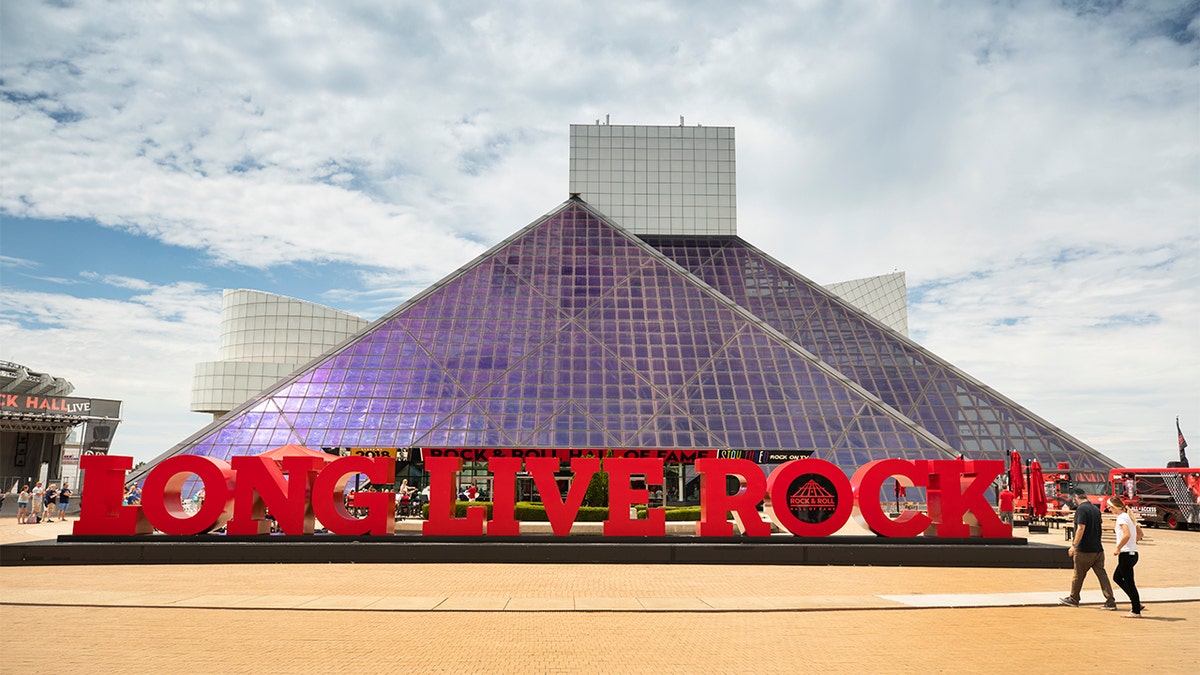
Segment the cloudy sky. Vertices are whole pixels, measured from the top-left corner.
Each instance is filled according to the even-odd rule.
[[[567,198],[569,125],[610,116],[614,124],[699,124],[736,126],[740,234],[821,284],[902,270],[908,275],[911,335],[936,353],[1125,465],[1160,465],[1176,456],[1174,420],[1200,439],[1200,2],[501,2],[3,2],[0,7],[0,357],[70,379],[78,396],[121,399],[126,406],[113,451],[149,460],[205,424],[207,416],[188,412],[193,363],[216,359],[221,288],[255,288],[326,304],[374,319]]]

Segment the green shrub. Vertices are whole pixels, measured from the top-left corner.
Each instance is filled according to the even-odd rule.
[[[471,506],[485,506],[487,510],[487,519],[491,519],[492,515],[492,502],[472,502],[456,501],[455,506],[455,517],[462,518],[466,516],[467,508]],[[424,519],[429,519],[429,504],[422,505],[422,515]]]
[[[540,503],[518,502],[514,509],[516,520],[524,522],[549,522],[544,505]],[[602,522],[607,520],[608,511],[607,507],[599,507],[581,506],[579,511],[575,518],[575,522]]]
[[[701,514],[701,506],[683,506],[681,507],[665,507],[665,521],[696,521],[700,520]],[[647,507],[643,505],[634,506],[637,510],[639,519],[646,519]]]
[[[601,470],[594,474],[589,482],[584,498],[583,503],[583,507],[607,507],[609,494],[608,483],[608,476],[607,472],[603,471],[603,465],[601,465]]]
[[[522,522],[549,522],[543,503],[517,502],[514,506],[515,520]],[[701,514],[700,506],[665,507],[665,521],[699,521]],[[599,507],[598,506],[581,506],[575,518],[575,522],[602,522],[607,520],[609,511],[607,506]],[[455,517],[462,518],[466,516],[467,508],[473,506],[484,506],[487,510],[487,519],[492,519],[493,507],[492,502],[469,502],[457,501],[455,505]],[[647,506],[637,504],[636,508],[639,519],[646,519]],[[423,517],[428,519],[430,506],[426,503],[423,507]],[[730,518],[731,514],[727,513],[725,517]]]
[[[529,502],[517,502],[514,507],[515,517],[517,521],[526,522],[549,522],[543,505]]]

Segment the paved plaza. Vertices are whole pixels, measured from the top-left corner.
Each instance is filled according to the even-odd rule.
[[[1120,618],[1129,606],[1118,589],[1122,612],[1102,612],[1096,580],[1085,583],[1084,607],[1061,607],[1056,600],[1068,591],[1070,570],[790,566],[417,564],[0,567],[0,606],[11,627],[29,626],[28,635],[12,632],[4,650],[8,664],[51,662],[57,668],[87,672],[454,672],[592,673],[793,672],[800,668],[830,672],[945,672],[980,669],[1008,672],[1061,672],[1067,667],[1189,673],[1200,672],[1200,533],[1150,530],[1136,575],[1148,608],[1140,621]],[[69,522],[19,526],[8,517],[0,526],[0,543],[48,539],[69,531]],[[1030,539],[1065,546],[1060,530]],[[62,627],[59,637],[49,638],[48,624]]]

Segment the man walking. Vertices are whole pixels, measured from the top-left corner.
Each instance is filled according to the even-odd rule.
[[[1093,571],[1099,580],[1105,600],[1102,610],[1117,610],[1116,603],[1112,588],[1104,567],[1104,553],[1101,541],[1102,517],[1099,508],[1086,498],[1086,493],[1081,487],[1071,489],[1070,500],[1076,507],[1074,522],[1075,528],[1074,540],[1067,553],[1074,559],[1074,568],[1070,595],[1060,599],[1061,604],[1076,607],[1080,606],[1080,593],[1083,582],[1089,570]]]

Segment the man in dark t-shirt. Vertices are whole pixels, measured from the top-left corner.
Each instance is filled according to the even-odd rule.
[[[1067,553],[1075,560],[1070,595],[1060,599],[1061,604],[1078,607],[1080,603],[1080,593],[1082,585],[1088,571],[1093,571],[1098,579],[1105,598],[1103,609],[1113,610],[1117,608],[1111,585],[1104,567],[1104,553],[1101,541],[1102,517],[1099,508],[1087,500],[1086,493],[1082,488],[1072,488],[1070,498],[1076,509],[1074,522],[1075,528],[1074,540]]]
[[[58,504],[58,492],[56,484],[51,483],[47,489],[43,494],[44,518],[44,522],[54,522],[52,519],[56,512]]]
[[[67,519],[67,514],[69,507],[69,500],[73,493],[70,489],[68,484],[65,480],[58,494],[59,507],[58,512],[59,518],[64,521]]]

